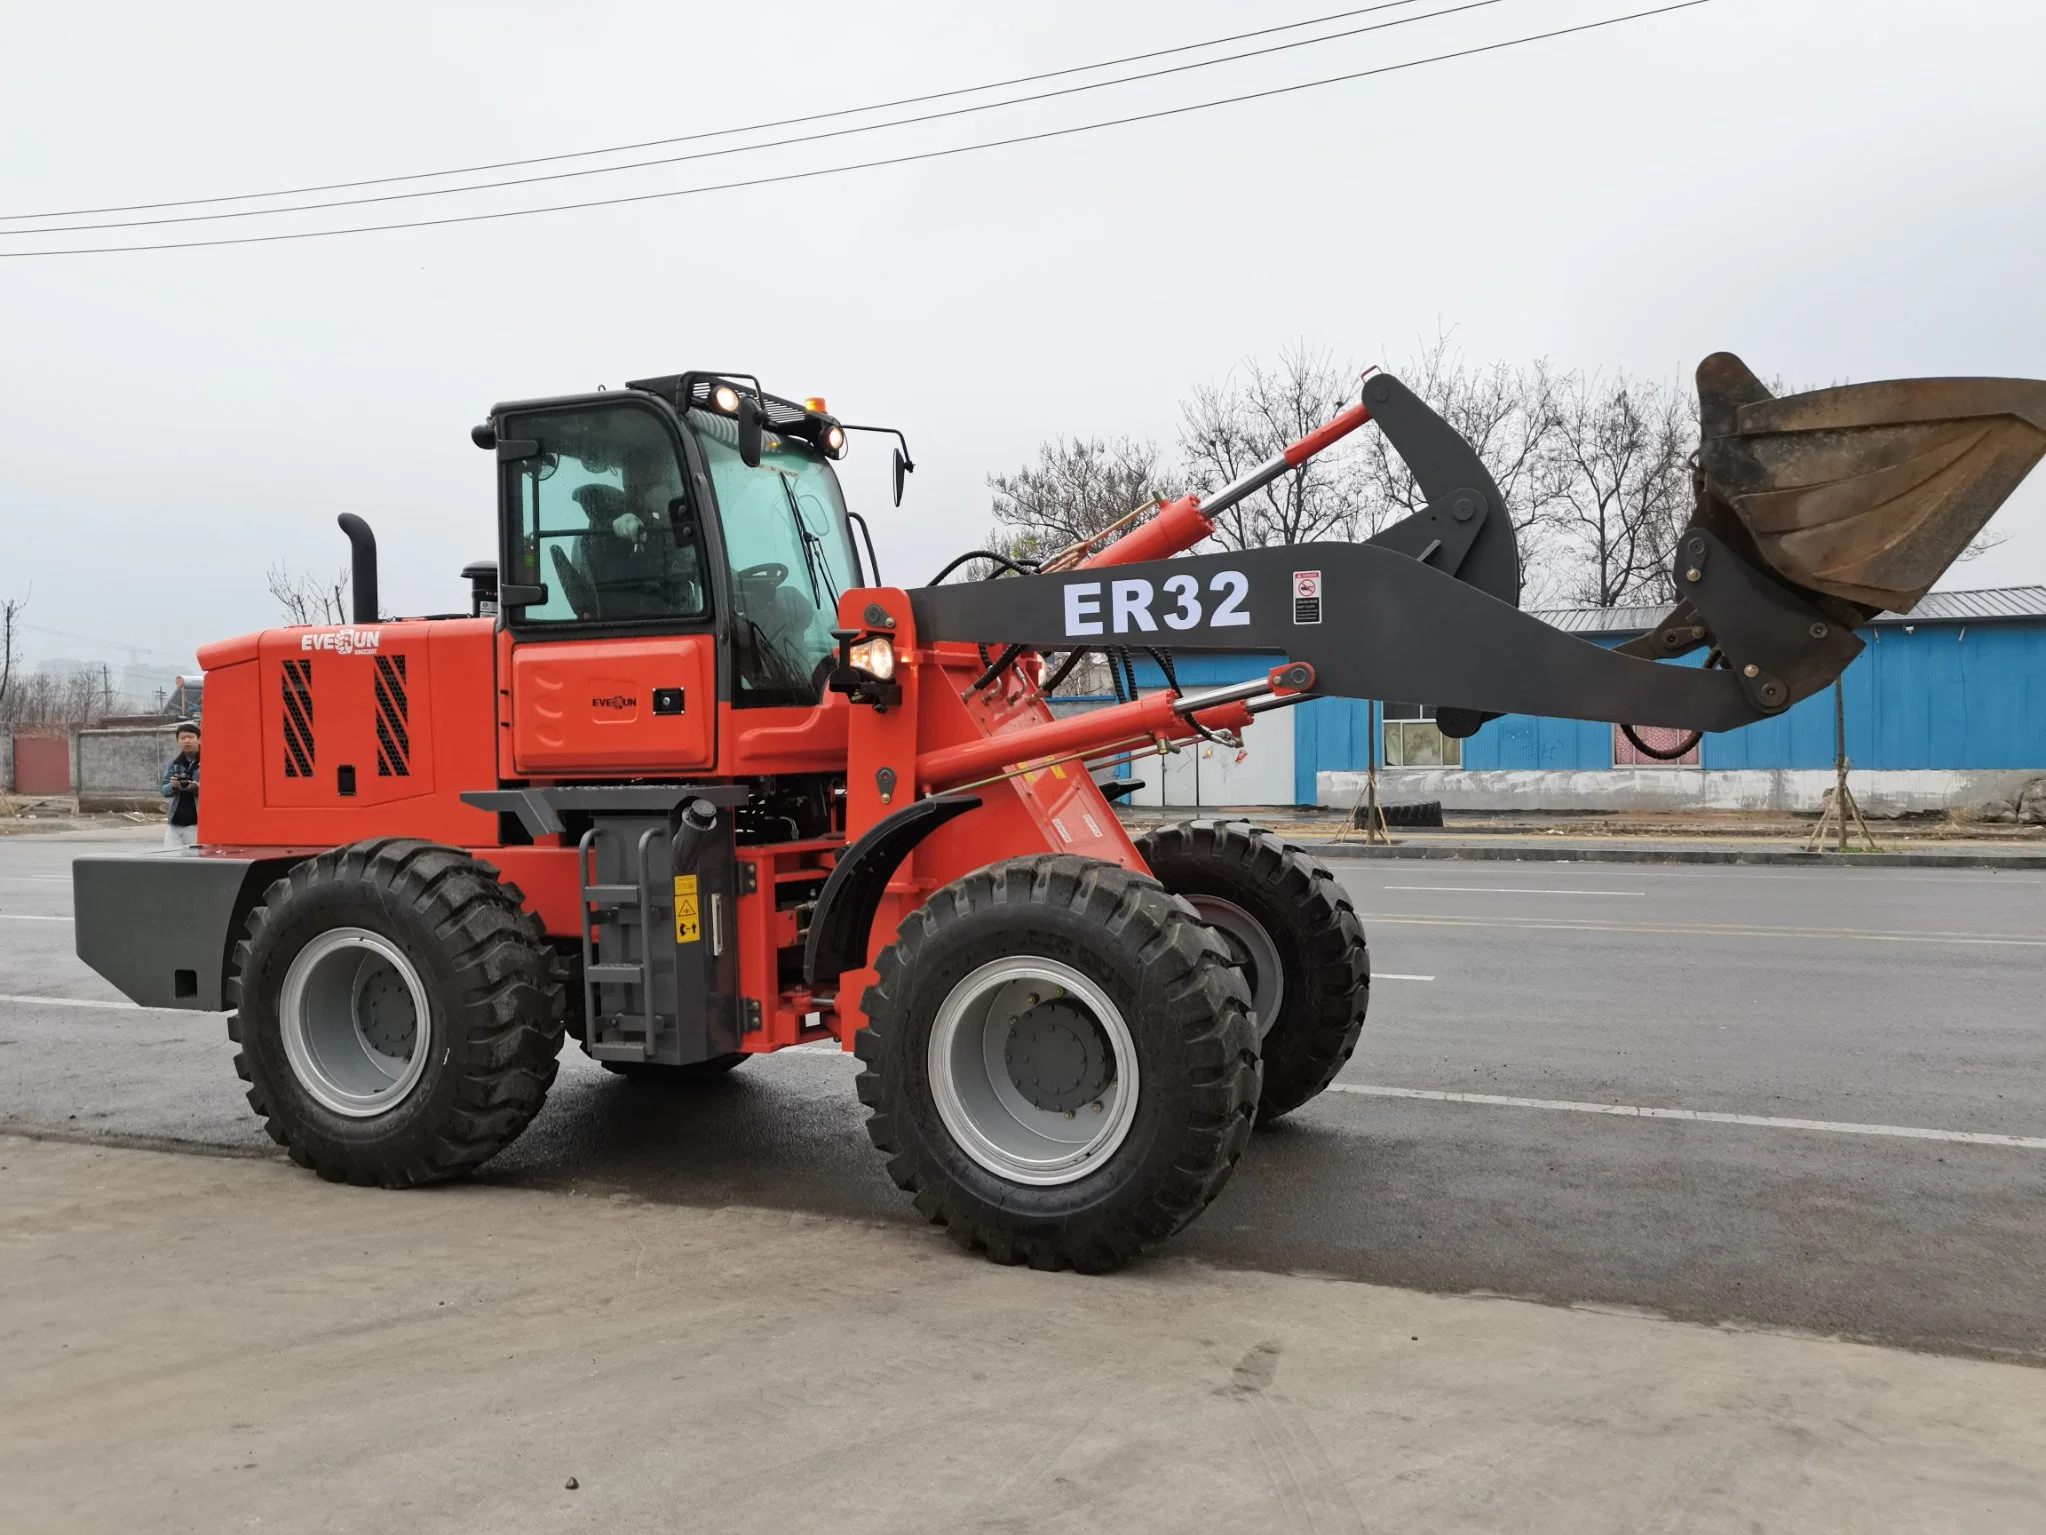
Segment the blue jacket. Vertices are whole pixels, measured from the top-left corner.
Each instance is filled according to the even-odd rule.
[[[175,826],[197,825],[198,817],[198,800],[201,758],[196,755],[188,756],[181,752],[167,764],[161,776],[160,792],[168,802],[168,823]],[[189,787],[181,789],[174,784],[174,778],[183,777],[189,780]]]

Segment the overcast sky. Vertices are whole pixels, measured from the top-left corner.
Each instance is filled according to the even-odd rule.
[[[1174,435],[1177,401],[1241,360],[1304,339],[1361,363],[1399,355],[1445,326],[1470,356],[1685,376],[1708,351],[1738,350],[1760,374],[1807,382],[1956,373],[2046,375],[2046,8],[2032,0],[1720,0],[1631,24],[1268,99],[1018,147],[773,186],[442,228],[211,249],[0,262],[0,595],[30,593],[30,655],[187,657],[199,642],[276,622],[265,567],[336,568],[346,557],[334,514],[359,511],[379,532],[385,606],[404,613],[462,606],[461,565],[494,552],[491,463],[466,436],[494,400],[572,391],[695,366],[749,369],[780,394],[823,394],[841,417],[902,425],[920,466],[902,511],[887,508],[885,452],[869,443],[843,469],[891,580],[914,584],[988,525],[986,481],[1056,433]],[[148,202],[406,173],[672,136],[997,80],[1348,9],[1340,0],[1036,0],[1031,5],[626,3],[15,5],[0,56],[0,214]],[[407,219],[687,187],[1038,131],[1395,63],[1641,9],[1655,0],[1502,0],[1460,14],[1154,81],[821,143],[474,195],[76,237],[0,239],[0,248],[194,238]],[[2046,471],[2005,509],[2008,544],[1949,576],[1949,587],[2046,581]],[[1421,0],[1319,33],[1444,9],[1460,0]]]

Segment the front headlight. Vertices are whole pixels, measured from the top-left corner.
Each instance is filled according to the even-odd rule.
[[[729,415],[735,415],[738,409],[740,397],[736,389],[728,384],[719,384],[713,389],[711,398],[713,406],[717,411]]]
[[[849,660],[854,668],[880,681],[892,680],[895,668],[895,654],[891,639],[884,635],[857,643],[850,649]]]
[[[834,458],[843,457],[847,439],[843,428],[834,424],[827,429],[823,436],[823,447],[827,454]]]

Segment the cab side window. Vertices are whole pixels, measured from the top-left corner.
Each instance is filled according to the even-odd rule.
[[[516,476],[516,517],[512,552],[516,583],[545,586],[548,600],[522,609],[521,625],[702,619],[709,609],[697,521],[675,442],[664,424],[650,412],[629,406],[587,408],[511,418],[505,436],[537,442],[538,454],[511,466]]]

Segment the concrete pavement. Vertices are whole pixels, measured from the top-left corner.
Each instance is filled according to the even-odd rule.
[[[1102,1280],[992,1268],[925,1230],[751,1209],[694,1209],[474,1183],[400,1194],[329,1187],[280,1165],[0,1138],[0,1352],[0,1526],[14,1532],[205,1530],[495,1532],[582,1530],[1125,1532],[1206,1530],[1631,1532],[2034,1531],[2046,1526],[2046,1371],[1810,1339],[1163,1261]]]
[[[1378,976],[1365,1043],[1334,1091],[1258,1137],[1228,1190],[1167,1252],[1227,1268],[1329,1274],[1376,1283],[1643,1309],[1691,1320],[1796,1328],[1936,1350],[2036,1361],[2045,1358],[2046,1152],[2019,1144],[1861,1133],[1841,1126],[2036,1140],[2046,1131],[2046,878],[2016,874],[1343,864],[1338,868],[1366,915]],[[743,1205],[872,1220],[912,1234],[918,1225],[868,1147],[845,1058],[806,1050],[756,1062],[706,1094],[648,1094],[599,1072],[571,1050],[549,1105],[524,1138],[483,1172],[492,1184],[609,1193],[693,1206]],[[271,1148],[242,1102],[220,1019],[69,1004],[113,996],[69,954],[67,863],[90,844],[12,840],[0,857],[0,1128],[269,1155]],[[1651,1109],[1765,1121],[1615,1117],[1550,1104]]]

